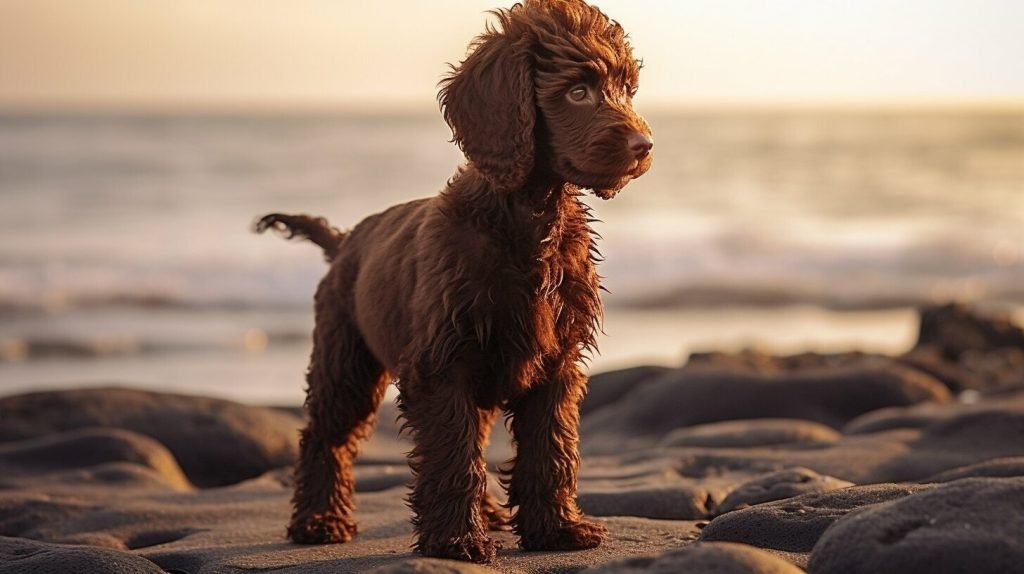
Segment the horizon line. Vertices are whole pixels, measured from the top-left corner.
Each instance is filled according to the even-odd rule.
[[[380,102],[358,101],[262,101],[226,101],[210,100],[186,102],[6,102],[0,101],[0,116],[22,116],[27,117],[47,115],[68,116],[237,116],[371,115],[420,116],[438,112],[437,104],[427,105],[405,101]],[[636,106],[645,113],[660,114],[683,113],[826,113],[830,112],[901,113],[954,112],[1024,113],[1024,97],[1014,98],[905,98],[765,99],[761,100],[741,99],[654,101]]]

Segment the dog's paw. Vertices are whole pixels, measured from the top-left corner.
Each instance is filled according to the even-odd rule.
[[[607,538],[607,529],[601,524],[585,520],[581,521],[549,531],[525,534],[521,537],[520,546],[526,551],[557,550],[580,550],[594,548],[600,545]]]
[[[330,514],[317,514],[307,518],[296,519],[289,525],[287,533],[289,539],[298,544],[319,544],[342,543],[350,541],[355,535],[357,531],[357,525],[349,519]]]
[[[444,558],[483,564],[493,562],[497,550],[500,546],[495,541],[483,534],[470,534],[464,536],[437,541],[420,539],[417,545],[418,551],[426,557]]]

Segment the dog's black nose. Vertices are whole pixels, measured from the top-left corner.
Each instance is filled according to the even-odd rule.
[[[638,160],[642,159],[648,155],[653,147],[654,143],[653,139],[648,135],[638,132],[633,132],[628,138],[629,150],[634,153],[636,159]]]

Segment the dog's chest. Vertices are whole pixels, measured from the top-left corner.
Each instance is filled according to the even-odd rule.
[[[533,339],[533,346],[536,353],[543,358],[557,353],[566,343],[558,326],[566,309],[566,301],[561,289],[566,279],[566,268],[560,261],[552,261],[539,264],[532,282],[535,286],[530,296],[530,304],[527,313],[530,317],[529,329],[524,335]],[[575,278],[569,277],[570,282]]]
[[[497,236],[494,243],[515,247],[493,260],[482,286],[485,291],[473,299],[487,303],[474,309],[478,312],[474,319],[479,346],[480,376],[479,398],[482,404],[499,404],[520,395],[551,376],[560,366],[578,361],[583,352],[594,349],[596,332],[601,313],[598,276],[595,265],[595,250],[585,211],[570,197],[564,206],[540,226],[531,228],[528,221]]]
[[[524,314],[529,320],[522,335],[528,339],[535,359],[542,360],[572,353],[591,345],[601,311],[598,293],[599,287],[594,261],[591,255],[592,239],[585,220],[560,221],[542,240],[528,272],[530,291]]]

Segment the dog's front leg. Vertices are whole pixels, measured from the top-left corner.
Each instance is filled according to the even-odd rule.
[[[605,539],[606,529],[598,524],[584,519],[576,501],[577,473],[580,461],[578,447],[579,404],[584,394],[586,379],[574,362],[567,362],[555,368],[549,378],[510,405],[513,435],[517,445],[517,453],[508,483],[509,487],[509,505],[518,507],[513,519],[513,529],[520,538],[520,546],[526,550],[571,550],[597,547]]]
[[[415,476],[409,502],[414,514],[413,522],[417,537],[415,548],[426,556],[456,559],[482,563],[490,562],[495,557],[496,545],[485,533],[487,526],[481,514],[481,500],[485,497],[487,477],[484,454],[492,413],[479,409],[461,377],[441,377],[433,380],[404,382],[399,401],[408,427],[412,430],[415,446],[410,454],[410,464]]]

